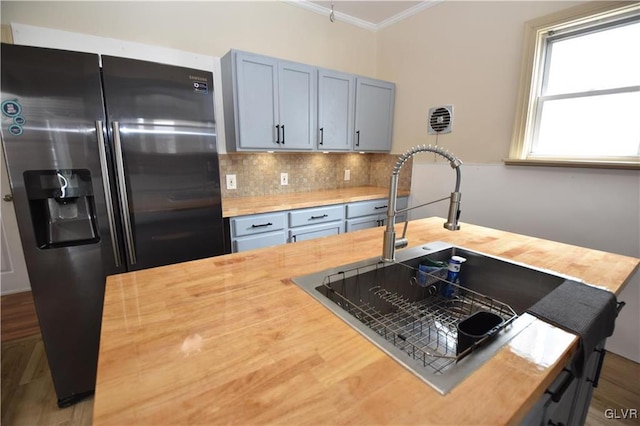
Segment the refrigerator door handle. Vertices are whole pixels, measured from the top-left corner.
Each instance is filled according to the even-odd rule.
[[[112,124],[114,147],[115,147],[116,172],[118,183],[118,190],[123,221],[125,237],[124,239],[127,249],[129,261],[131,265],[136,264],[136,256],[132,232],[131,220],[129,212],[129,205],[127,197],[126,183],[124,169],[123,153],[120,136],[120,129],[118,121],[113,121]]]
[[[111,196],[111,188],[108,170],[105,146],[102,121],[98,120],[95,123],[98,146],[102,177],[105,196],[105,202],[107,213],[108,223],[115,262],[115,266],[119,267],[121,258],[119,246],[117,238],[114,211]]]

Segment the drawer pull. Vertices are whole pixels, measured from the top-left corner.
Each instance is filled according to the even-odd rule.
[[[259,225],[253,224],[252,223],[251,228],[257,228],[271,226],[274,224],[270,222],[263,224],[257,224]]]
[[[606,354],[606,350],[603,348],[599,350],[595,350],[595,352],[599,353],[599,358],[595,375],[593,380],[591,379],[587,379],[587,382],[590,382],[594,388],[598,388],[599,380],[604,360]]]
[[[310,220],[314,220],[321,219],[328,217],[328,215],[326,214],[324,214],[320,216],[312,216],[311,215]]]
[[[556,403],[560,402],[565,393],[572,383],[574,379],[574,376],[571,371],[566,368],[559,374],[564,374],[562,381],[556,388],[552,389],[547,389],[546,393],[551,394],[551,400]]]
[[[389,206],[386,205],[382,205],[384,206],[375,206],[374,209],[377,210],[381,209],[385,209]]]

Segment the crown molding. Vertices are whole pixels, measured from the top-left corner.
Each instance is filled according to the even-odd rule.
[[[334,11],[335,20],[343,22],[363,28],[373,32],[377,31],[377,25],[372,23],[335,10]],[[316,4],[306,0],[279,0],[285,3],[297,6],[305,9],[325,16],[329,19],[330,9]]]
[[[392,25],[400,21],[410,17],[414,15],[423,10],[430,8],[439,4],[446,0],[426,0],[393,16],[382,21],[376,25],[376,31]]]
[[[423,10],[435,6],[445,0],[426,0],[377,24],[357,18],[347,14],[334,10],[334,15],[336,20],[363,28],[376,33],[380,29],[387,27],[407,18]],[[331,9],[318,5],[307,0],[279,0],[285,3],[297,6],[316,13],[329,17]]]

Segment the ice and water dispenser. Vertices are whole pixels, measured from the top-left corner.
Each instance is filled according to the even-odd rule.
[[[70,170],[41,170],[24,172],[26,191],[29,202],[33,227],[37,245],[42,249],[47,249],[99,242],[95,212],[94,196],[92,188],[91,175],[88,169],[72,169]]]

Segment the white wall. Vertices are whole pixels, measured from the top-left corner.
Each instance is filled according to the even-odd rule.
[[[500,164],[466,164],[461,167],[461,221],[590,248],[640,258],[640,172],[620,170],[599,170],[541,167],[519,167]],[[618,298],[627,303],[617,320],[614,336],[608,340],[607,349],[640,363],[640,272],[636,272]],[[454,188],[455,174],[448,164],[426,162],[414,161],[413,167],[411,203],[416,205],[447,196]],[[433,216],[447,217],[448,203],[444,202],[412,211],[412,219]],[[429,154],[419,154],[428,158]]]
[[[331,23],[327,17],[278,1],[1,1],[1,24],[18,23],[123,40],[219,57],[233,48],[365,75],[374,75],[376,66],[375,33],[341,22]]]

